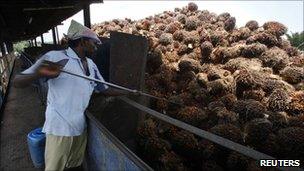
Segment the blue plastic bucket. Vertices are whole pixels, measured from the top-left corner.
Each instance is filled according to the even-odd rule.
[[[42,132],[42,128],[37,128],[29,133],[27,137],[28,147],[29,147],[30,155],[34,165],[36,168],[40,168],[44,167],[44,159],[45,143],[46,137],[44,133]]]

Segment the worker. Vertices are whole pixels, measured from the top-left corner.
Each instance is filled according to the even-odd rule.
[[[84,113],[88,105],[91,95],[94,90],[103,94],[111,96],[120,95],[130,95],[130,93],[125,91],[111,88],[106,85],[70,75],[59,70],[63,69],[77,74],[89,76],[104,81],[97,67],[90,58],[96,49],[96,43],[101,43],[96,34],[88,28],[72,20],[66,36],[68,40],[68,48],[60,51],[51,51],[42,56],[34,65],[17,75],[14,80],[14,87],[24,87],[30,85],[34,80],[43,79],[48,83],[47,105],[45,115],[45,119],[43,131],[46,135],[45,160],[45,170],[62,170],[66,169],[70,170],[81,169],[86,147],[87,138],[86,129],[86,121]],[[139,95],[137,92],[131,94]]]

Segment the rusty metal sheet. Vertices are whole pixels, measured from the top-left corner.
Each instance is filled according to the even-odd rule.
[[[110,59],[110,81],[113,83],[133,89],[141,89],[143,88],[145,69],[147,52],[148,48],[148,44],[146,38],[129,34],[117,32],[111,32],[110,37],[111,44]]]
[[[111,32],[110,39],[110,82],[133,89],[137,89],[142,90],[144,82],[144,78],[147,52],[148,50],[148,46],[146,38],[139,36],[116,32]],[[126,145],[126,146],[132,150],[136,149],[135,137],[136,135],[136,129],[140,118],[139,111],[133,108],[118,100],[113,99],[106,107],[103,111],[99,111],[97,115],[95,114],[96,117],[100,118],[101,123],[114,135]]]
[[[110,57],[110,39],[108,38],[100,37],[100,39],[102,42],[102,44],[98,46],[98,48],[95,55],[94,55],[92,59],[97,66],[99,70],[105,81],[109,81],[109,75]]]

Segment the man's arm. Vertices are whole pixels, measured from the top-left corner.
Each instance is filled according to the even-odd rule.
[[[35,73],[36,74],[20,74],[16,75],[13,81],[13,86],[17,88],[23,88],[28,86],[33,82],[36,80],[37,80],[41,77],[39,75]]]
[[[60,66],[55,63],[48,62],[46,61],[42,61],[41,65],[40,63],[35,69],[34,68],[32,73],[24,74],[20,74],[16,75],[13,81],[13,86],[17,88],[23,88],[30,85],[32,82],[41,78],[54,78],[58,76],[60,74],[61,70]]]

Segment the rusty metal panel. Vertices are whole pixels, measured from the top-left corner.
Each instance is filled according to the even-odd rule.
[[[120,100],[112,97],[102,98],[104,97],[97,97],[92,99],[90,106],[89,111],[93,113],[92,117],[88,119],[88,130],[89,134],[87,147],[86,162],[86,166],[87,170],[150,170],[152,169],[139,159],[136,155],[132,153],[137,151],[136,143],[135,139],[136,135],[136,130],[139,118],[139,111]],[[146,59],[148,47],[147,40],[143,37],[121,33],[113,32],[109,41],[110,45],[110,56],[109,81],[133,89],[141,89],[143,88]],[[102,62],[100,63],[95,59],[98,66],[101,66]],[[98,58],[102,57],[101,55],[97,55]]]
[[[137,89],[141,90],[143,88],[146,60],[148,46],[146,38],[139,36],[116,32],[112,32],[110,36],[110,78],[110,82],[127,87],[133,89]],[[103,111],[99,111],[97,116],[95,113],[96,117],[100,118],[101,123],[108,129],[131,150],[136,150],[135,136],[139,118],[139,111],[133,108],[118,100],[113,99],[106,107]]]
[[[101,123],[96,120],[94,116],[87,112],[88,122],[88,141],[85,161],[84,168],[87,170],[101,171],[104,170],[118,170],[123,171],[123,170],[127,171],[131,170],[133,171],[148,170],[153,170],[139,158],[107,130]]]
[[[119,85],[134,89],[141,89],[143,88],[145,69],[148,46],[146,38],[129,34],[117,32],[111,32],[110,37],[111,44],[110,59],[110,81]]]
[[[110,57],[110,40],[109,38],[99,37],[102,42],[102,44],[97,46],[99,47],[98,48],[95,55],[94,55],[92,59],[97,66],[99,70],[105,81],[109,81],[109,75]]]

